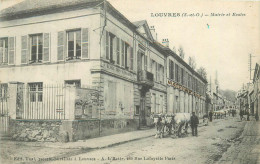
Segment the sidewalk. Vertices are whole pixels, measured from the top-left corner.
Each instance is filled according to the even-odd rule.
[[[156,129],[154,128],[147,130],[139,130],[123,133],[116,134],[112,135],[94,138],[84,140],[80,140],[75,142],[62,143],[56,142],[57,143],[48,142],[44,142],[41,146],[53,148],[70,149],[99,149],[113,146],[128,142],[150,137],[155,135],[156,133]],[[200,127],[204,126],[203,119],[198,120],[200,121],[199,127]]]
[[[44,142],[41,146],[53,148],[70,149],[98,149],[112,146],[124,143],[129,142],[136,140],[150,137],[154,135],[155,135],[155,128],[151,128],[153,129],[145,130],[140,130],[129,132],[117,134],[101,137],[84,140],[80,140],[75,142],[61,143]]]

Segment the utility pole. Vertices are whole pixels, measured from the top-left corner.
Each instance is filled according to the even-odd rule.
[[[252,54],[249,54],[248,68],[249,69],[250,77],[250,82],[252,80],[251,75],[251,71],[255,69],[252,69],[252,58],[256,56],[252,56]]]

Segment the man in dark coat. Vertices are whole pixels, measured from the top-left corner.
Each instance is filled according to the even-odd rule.
[[[242,121],[244,113],[243,110],[240,110],[240,117],[241,121]]]
[[[192,112],[192,115],[190,120],[191,120],[192,135],[194,136],[198,136],[197,129],[199,123],[199,119],[198,118],[195,114],[195,112]]]
[[[212,120],[213,112],[211,111],[210,110],[209,115],[210,122],[212,122]]]

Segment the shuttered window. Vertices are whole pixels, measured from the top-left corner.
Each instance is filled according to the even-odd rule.
[[[22,36],[21,39],[21,63],[23,64],[27,64],[27,60],[28,46],[28,36],[26,35],[24,36]]]
[[[38,34],[36,35],[31,35],[30,38],[30,63],[38,62],[42,62],[43,56],[43,36],[42,34]]]
[[[67,34],[67,51],[68,53],[66,57],[67,60],[78,59],[82,58],[81,57],[81,31],[79,30],[75,30],[77,31],[68,31]],[[84,37],[86,37],[85,35]]]
[[[8,38],[1,38],[0,41],[0,65],[3,64],[7,64],[8,60]]]

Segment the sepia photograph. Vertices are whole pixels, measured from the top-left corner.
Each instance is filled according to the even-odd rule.
[[[254,0],[96,0],[0,0],[0,164],[75,164],[79,163],[96,164],[237,164],[260,164],[260,0]]]

